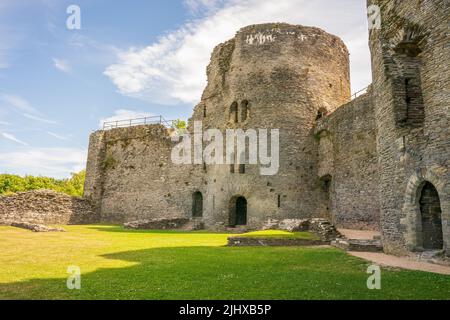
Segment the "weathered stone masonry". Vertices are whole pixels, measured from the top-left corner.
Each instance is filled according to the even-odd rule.
[[[96,203],[105,221],[128,221],[140,218],[179,217],[193,217],[194,194],[202,193],[202,220],[209,229],[245,224],[250,228],[259,228],[269,219],[325,217],[330,214],[323,190],[317,175],[317,143],[313,132],[318,112],[329,113],[350,100],[349,67],[348,50],[340,39],[316,28],[278,24],[265,24],[242,28],[233,39],[220,45],[214,50],[208,70],[208,83],[201,100],[189,122],[191,131],[193,121],[202,121],[203,129],[214,128],[221,130],[255,128],[280,129],[280,168],[278,174],[273,176],[261,176],[257,165],[234,166],[226,165],[188,165],[176,166],[171,163],[170,151],[173,146],[165,129],[161,127],[159,131],[153,126],[126,128],[95,132],[91,137],[86,187],[86,195]],[[239,217],[235,214],[236,208],[245,206],[246,217]]]
[[[450,15],[448,1],[440,0],[403,1],[387,0],[373,0],[368,3],[378,5],[381,10],[381,29],[371,30],[369,43],[372,54],[373,83],[365,94],[350,102],[349,57],[345,45],[340,39],[317,28],[279,24],[254,25],[241,29],[234,38],[216,47],[207,70],[208,84],[189,122],[188,130],[192,131],[193,121],[202,121],[204,129],[254,129],[263,128],[280,130],[280,170],[275,176],[260,176],[258,165],[173,165],[169,155],[173,146],[170,129],[154,125],[99,131],[91,135],[85,193],[95,204],[104,221],[117,222],[157,218],[195,218],[212,230],[243,225],[247,228],[259,228],[270,219],[308,218],[315,217],[327,218],[339,227],[381,230],[385,252],[403,254],[413,250],[445,249],[450,255],[450,116],[449,105],[450,87],[448,19]]]
[[[85,194],[96,206],[105,222],[121,222],[152,218],[168,218],[191,217],[192,194],[203,184],[202,170],[200,166],[181,165],[177,166],[172,163],[170,155],[174,144],[171,140],[171,131],[161,125],[147,125],[103,131],[99,131],[91,135],[91,147],[89,153],[85,190]]]
[[[349,58],[347,49],[340,39],[316,28],[278,24],[264,24],[242,28],[233,39],[215,48],[208,70],[208,83],[200,103],[195,109],[191,121],[202,121],[204,128],[216,128],[222,130],[239,128],[245,130],[249,128],[280,129],[280,166],[278,174],[271,176],[261,176],[257,165],[245,165],[245,173],[241,173],[236,165],[232,174],[229,165],[208,165],[205,176],[206,182],[200,190],[204,196],[204,219],[207,226],[222,225],[233,225],[233,213],[237,199],[242,196],[247,202],[247,226],[258,229],[269,219],[323,217],[327,214],[324,194],[317,179],[317,143],[312,133],[319,110],[331,112],[350,99],[349,70]]]
[[[98,223],[100,219],[96,211],[86,199],[74,197],[49,190],[37,190],[35,191],[23,192],[12,195],[4,196],[0,196],[0,225],[9,225],[13,223],[54,224],[83,224]]]
[[[367,93],[355,99],[349,103],[339,108],[330,115],[319,120],[315,129],[315,136],[319,142],[318,175],[321,180],[322,186],[327,189],[332,222],[339,227],[359,229],[379,230],[378,180],[378,161],[376,147],[376,131],[372,91],[370,88]]]
[[[410,250],[422,250],[424,239],[420,202],[421,194],[425,185],[430,182],[436,189],[440,199],[442,228],[444,247],[449,253],[450,239],[450,135],[449,131],[450,123],[449,99],[450,93],[450,54],[448,25],[450,13],[449,2],[444,0],[410,1],[393,1],[382,0],[368,2],[379,6],[381,10],[382,28],[370,31],[370,47],[372,55],[373,85],[376,124],[378,133],[377,142],[380,176],[380,188],[381,224],[385,251],[402,254]]]

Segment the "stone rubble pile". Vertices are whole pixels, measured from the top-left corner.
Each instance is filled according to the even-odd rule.
[[[30,230],[34,232],[65,232],[65,230],[61,228],[55,227],[51,227],[39,224],[36,224],[24,222],[13,222],[12,221],[11,226],[19,228],[26,229]]]
[[[298,232],[309,231],[314,233],[318,235],[324,241],[331,241],[341,236],[334,226],[330,222],[325,219],[317,218],[313,218],[311,219],[282,219],[284,220],[269,219],[262,229],[265,230],[282,230],[292,232]]]
[[[173,219],[160,219],[140,220],[124,223],[124,228],[129,229],[148,229],[156,230],[179,229],[184,228],[190,223],[190,219],[180,218],[175,218]]]
[[[337,230],[334,225],[332,225],[328,220],[319,218],[315,218],[310,220],[310,224],[309,231],[310,231],[320,236],[322,240],[327,241],[331,241],[341,236],[341,235]]]

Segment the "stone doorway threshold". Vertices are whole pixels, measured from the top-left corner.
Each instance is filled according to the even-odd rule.
[[[450,265],[443,265],[421,261],[418,261],[416,257],[409,256],[401,257],[390,255],[384,253],[366,252],[348,252],[348,254],[370,261],[381,266],[392,267],[410,270],[430,272],[439,274],[450,275]]]

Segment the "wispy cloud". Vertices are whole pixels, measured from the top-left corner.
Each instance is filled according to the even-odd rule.
[[[32,120],[49,124],[53,124],[58,125],[59,123],[55,121],[38,116],[26,113],[23,113],[22,116],[31,120]]]
[[[6,139],[14,142],[24,146],[28,146],[29,145],[25,142],[17,138],[12,134],[6,133],[1,133],[1,136]]]
[[[198,102],[206,82],[205,70],[214,46],[233,37],[236,31],[246,25],[269,22],[284,22],[317,26],[341,37],[348,45],[351,56],[352,83],[355,90],[370,84],[371,79],[370,68],[370,57],[367,42],[367,25],[365,1],[344,0],[340,1],[318,0],[314,1],[302,0],[186,0],[185,4],[193,11],[201,11],[202,15],[160,38],[159,41],[143,48],[130,48],[118,54],[118,62],[108,67],[104,72],[111,80],[122,94],[163,104],[194,103]]]
[[[104,122],[111,122],[125,120],[141,118],[154,116],[155,115],[147,112],[130,110],[126,109],[119,109],[115,111],[114,110],[114,115],[100,119],[99,126],[101,129],[103,126]]]
[[[58,122],[48,119],[44,116],[28,101],[24,98],[18,95],[4,93],[0,93],[0,100],[8,107],[12,108],[22,116],[31,120],[48,124],[59,124]]]
[[[80,148],[80,150],[87,150],[85,146],[77,142],[69,135],[63,135],[50,131],[45,131],[48,135],[58,140],[71,143],[67,145],[75,146]]]
[[[183,3],[190,11],[191,13],[195,14],[199,14],[207,12],[210,12],[214,10],[217,10],[219,7],[227,2],[226,0],[184,0]]]
[[[67,137],[63,136],[53,132],[47,131],[46,132],[47,134],[59,140],[64,141],[70,141],[71,139]]]
[[[22,111],[30,113],[37,113],[37,110],[25,99],[17,95],[3,93],[5,94],[0,94],[0,100],[7,104],[8,105]]]
[[[70,173],[80,171],[85,168],[85,160],[87,155],[85,150],[74,148],[28,148],[24,151],[8,152],[0,153],[0,166],[4,172],[18,174],[22,175],[26,174],[39,175],[43,175],[58,178],[62,178],[70,176]]]
[[[70,65],[68,61],[62,59],[52,58],[55,68],[56,68],[61,71],[67,73],[71,73],[72,70]]]

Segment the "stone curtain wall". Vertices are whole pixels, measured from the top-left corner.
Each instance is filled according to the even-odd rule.
[[[379,230],[378,172],[378,167],[376,147],[376,132],[373,101],[372,100],[372,89],[368,93],[339,108],[328,116],[318,121],[315,130],[315,134],[319,144],[318,159],[319,163],[318,178],[329,177],[331,182],[328,187],[329,197],[325,197],[324,201],[329,200],[329,209],[332,222],[339,228]]]
[[[105,136],[107,132],[101,131],[96,131],[90,135],[88,155],[86,166],[86,174],[84,188],[84,197],[88,198],[95,207],[97,212],[101,213],[101,201],[103,193],[103,182],[104,164],[106,149]]]
[[[419,198],[421,189],[426,181],[431,182],[438,191],[442,210],[441,214],[444,246],[449,254],[450,242],[450,131],[450,111],[449,107],[450,77],[450,56],[448,32],[448,18],[450,14],[449,0],[404,1],[376,0],[368,2],[380,6],[382,19],[381,30],[371,30],[370,35],[370,47],[372,55],[373,84],[376,122],[378,133],[378,151],[380,174],[381,225],[385,250],[391,253],[405,253],[410,250],[422,250],[421,217]]]
[[[62,225],[71,224],[87,224],[99,222],[99,217],[88,200],[63,194],[48,190],[39,190],[37,191],[23,192],[8,196],[0,196],[0,224],[4,224],[8,225],[14,222],[23,222],[45,224],[58,224]]]
[[[92,199],[101,215],[103,222],[117,223],[158,218],[190,218],[192,213],[192,196],[202,184],[202,173],[201,166],[181,165],[177,166],[172,163],[170,155],[174,144],[171,140],[171,131],[161,125],[147,125],[96,132],[92,135],[88,159],[87,174],[85,196]]]

